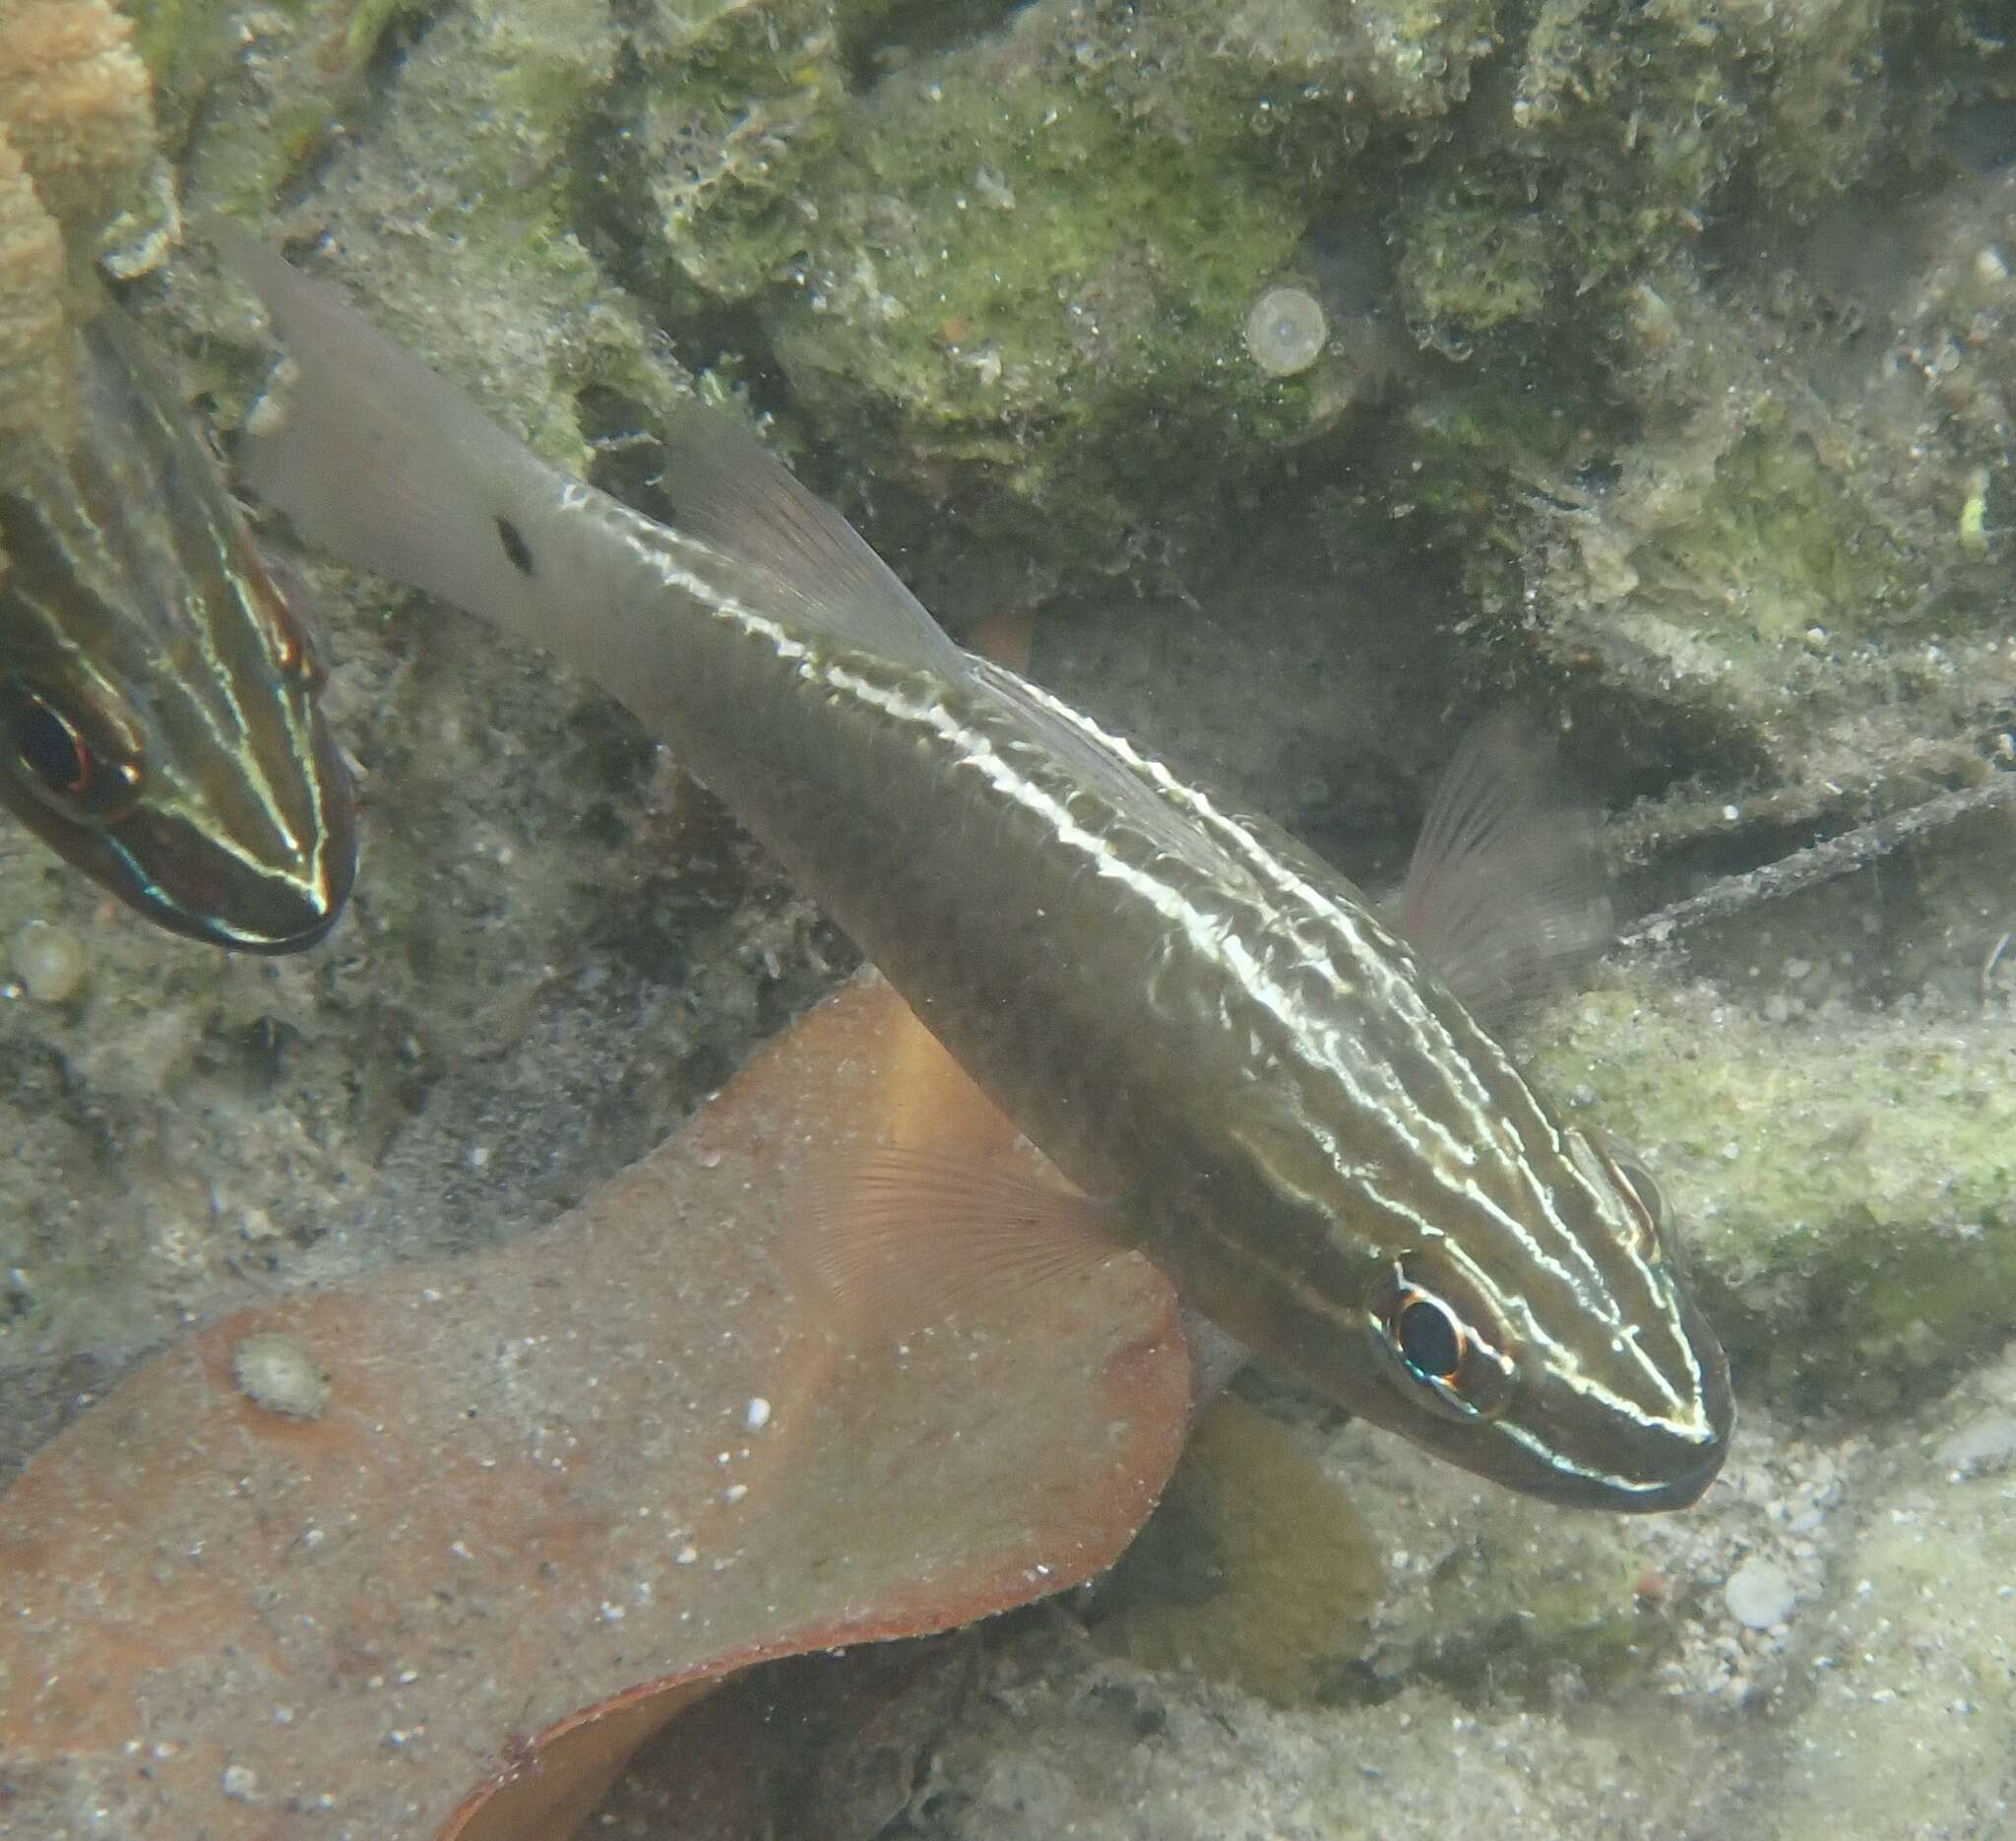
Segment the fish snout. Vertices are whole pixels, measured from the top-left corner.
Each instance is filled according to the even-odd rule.
[[[1556,1486],[1544,1492],[1558,1500],[1625,1512],[1657,1512],[1686,1507],[1700,1498],[1718,1475],[1727,1456],[1736,1417],[1726,1357],[1715,1335],[1690,1305],[1684,1308],[1683,1358],[1654,1400],[1588,1388],[1587,1378],[1560,1415],[1552,1460]]]
[[[216,807],[200,815],[146,803],[101,835],[101,845],[118,872],[101,876],[140,912],[170,930],[232,950],[271,955],[306,950],[323,940],[339,920],[354,882],[358,852],[355,792],[332,740],[323,735],[311,770],[291,792],[284,823],[268,809],[240,824],[226,822]]]

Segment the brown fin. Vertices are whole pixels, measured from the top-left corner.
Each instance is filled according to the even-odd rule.
[[[1483,723],[1467,736],[1436,787],[1403,886],[1384,907],[1384,918],[1417,948],[1448,988],[1488,1026],[1500,1024],[1556,987],[1570,968],[1602,951],[1613,930],[1593,813],[1560,798],[1552,749],[1508,718]]]
[[[839,1327],[853,1334],[903,1334],[954,1314],[993,1309],[1034,1290],[1088,1273],[1122,1249],[1107,1233],[1108,1206],[1014,1167],[984,1166],[930,1150],[884,1147],[836,1166],[809,1199],[788,1253],[791,1278],[830,1299]]]

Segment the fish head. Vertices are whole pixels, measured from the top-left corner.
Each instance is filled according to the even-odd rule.
[[[210,587],[233,604],[202,609],[202,639],[160,646],[160,623],[85,613],[92,630],[60,647],[18,644],[0,663],[0,800],[58,853],[153,921],[174,932],[239,950],[274,954],[306,948],[324,937],[340,915],[353,879],[356,856],[356,797],[340,750],[315,703],[323,673],[294,611],[249,549]],[[0,619],[14,584],[0,581]]]
[[[1461,1181],[1447,1184],[1441,1220],[1393,1235],[1357,1294],[1354,1406],[1441,1457],[1511,1488],[1564,1504],[1646,1512],[1682,1507],[1698,1499],[1721,1468],[1732,1427],[1733,1407],[1724,1351],[1686,1290],[1672,1257],[1664,1202],[1648,1177],[1605,1143],[1572,1127],[1548,1127],[1537,1148],[1506,1131],[1495,1171],[1481,1157]],[[1369,1370],[1383,1385],[1364,1387]]]
[[[350,778],[317,702],[325,677],[301,604],[268,569],[215,464],[130,329],[109,312],[79,336],[81,417],[72,447],[21,455],[0,494],[0,800],[52,848],[153,921],[175,932],[238,950],[276,954],[314,945],[335,923],[354,878],[357,807]]]

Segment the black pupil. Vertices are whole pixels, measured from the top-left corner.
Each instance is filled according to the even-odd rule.
[[[21,761],[46,786],[58,793],[76,793],[87,779],[88,765],[75,732],[53,710],[39,700],[31,698],[20,712],[16,730],[16,744]]]
[[[1398,1339],[1401,1355],[1416,1371],[1427,1377],[1444,1377],[1458,1365],[1460,1347],[1457,1331],[1447,1312],[1438,1304],[1418,1298],[1403,1310],[1398,1321]]]

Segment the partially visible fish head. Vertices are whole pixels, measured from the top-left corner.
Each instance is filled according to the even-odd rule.
[[[1565,1504],[1647,1512],[1686,1506],[1701,1495],[1721,1468],[1732,1427],[1733,1407],[1724,1351],[1687,1293],[1672,1257],[1664,1204],[1649,1178],[1603,1143],[1572,1127],[1555,1127],[1544,1143],[1499,1145],[1499,1169],[1480,1156],[1461,1198],[1434,1230],[1398,1235],[1370,1276],[1357,1312],[1357,1331],[1384,1382],[1384,1400],[1368,1396],[1362,1410],[1442,1457],[1511,1488]]]
[[[79,416],[73,444],[61,453],[37,443],[12,455],[0,501],[0,800],[60,854],[158,925],[214,944],[265,954],[300,950],[325,936],[341,912],[353,878],[356,854],[355,798],[349,775],[317,704],[324,674],[300,604],[269,571],[211,456],[136,332],[108,311],[78,334]]]
[[[1649,1180],[1601,1142],[1571,1127],[1548,1126],[1520,1138],[1506,1129],[1449,1162],[1431,1181],[1373,1180],[1358,1169],[1296,1185],[1292,1206],[1327,1248],[1291,1287],[1272,1282],[1241,1291],[1256,1312],[1227,1314],[1227,1326],[1341,1405],[1451,1463],[1524,1492],[1566,1504],[1645,1512],[1682,1507],[1700,1497],[1723,1464],[1734,1417],[1727,1365],[1716,1336],[1688,1296],[1671,1254],[1663,1204]]]
[[[0,800],[58,853],[156,923],[178,933],[237,950],[279,954],[312,946],[332,928],[349,893],[356,862],[356,803],[350,777],[317,703],[322,672],[298,618],[248,546],[208,592],[229,595],[232,606],[207,611],[201,634],[162,650],[156,624],[94,620],[88,642],[60,648],[17,647],[0,656]],[[187,584],[133,583],[135,594],[198,593]],[[14,589],[0,581],[0,604]]]

